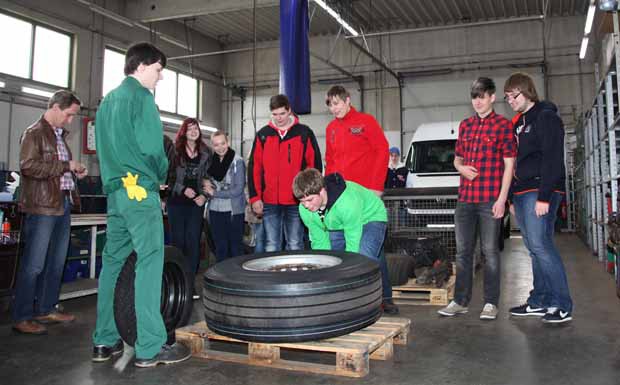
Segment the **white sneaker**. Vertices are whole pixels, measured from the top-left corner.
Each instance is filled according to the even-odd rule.
[[[490,303],[486,303],[480,315],[480,319],[483,320],[492,320],[496,319],[498,312],[498,308],[494,305]]]
[[[439,310],[438,309],[438,314],[449,317],[453,316],[457,314],[464,314],[468,312],[468,308],[460,305],[454,301],[451,301],[447,306]]]

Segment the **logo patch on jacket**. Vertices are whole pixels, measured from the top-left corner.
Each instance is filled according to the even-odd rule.
[[[350,127],[350,133],[354,135],[359,135],[363,133],[364,129],[363,127]]]

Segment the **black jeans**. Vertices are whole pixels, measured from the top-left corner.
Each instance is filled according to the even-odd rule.
[[[200,243],[202,231],[203,217],[204,207],[198,206],[194,204],[190,205],[178,204],[168,205],[168,217],[170,228],[172,244],[181,250],[188,260],[192,271],[196,274],[199,268],[200,258]]]
[[[462,306],[467,306],[471,300],[472,289],[474,253],[479,229],[480,235],[481,250],[485,257],[484,270],[484,301],[497,306],[499,301],[500,283],[500,254],[498,240],[501,220],[493,218],[492,207],[495,202],[473,203],[458,202],[455,214],[456,252],[456,280],[454,301]]]
[[[243,248],[242,244],[244,225],[244,214],[231,215],[231,211],[221,212],[209,210],[209,222],[211,231],[215,244],[215,249],[216,260],[218,263],[228,258],[238,256],[243,254]]]

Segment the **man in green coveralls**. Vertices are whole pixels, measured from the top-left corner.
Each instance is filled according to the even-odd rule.
[[[302,221],[308,229],[312,249],[325,250],[343,250],[364,255],[378,261],[382,277],[383,309],[386,314],[397,314],[398,308],[386,306],[392,296],[392,289],[389,278],[383,250],[383,246],[387,223],[387,212],[381,199],[372,191],[354,182],[344,180],[338,172],[323,177],[317,169],[310,168],[298,173],[293,182],[293,192],[296,198],[300,200],[299,210]]]
[[[96,145],[104,191],[107,195],[107,239],[103,253],[103,266],[99,280],[96,329],[94,333],[93,361],[98,362],[106,361],[123,351],[123,345],[114,321],[113,308],[114,288],[119,274],[130,253],[135,250],[137,257],[135,272],[135,309],[137,325],[136,356],[135,365],[139,367],[151,367],[161,363],[168,364],[182,361],[190,357],[190,349],[179,343],[167,345],[167,333],[160,312],[160,304],[164,254],[163,223],[159,193],[160,185],[164,185],[168,169],[168,164],[162,141],[163,129],[153,95],[149,90],[154,90],[158,81],[162,79],[162,71],[166,64],[166,56],[151,43],[138,43],[129,48],[126,55],[124,72],[127,76],[119,86],[107,94],[97,111],[96,122]]]

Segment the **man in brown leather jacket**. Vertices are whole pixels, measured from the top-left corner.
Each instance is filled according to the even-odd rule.
[[[59,298],[60,284],[67,252],[70,233],[70,212],[73,205],[79,204],[75,176],[82,178],[87,175],[87,169],[80,163],[72,160],[71,152],[65,138],[68,133],[64,127],[72,122],[75,115],[79,112],[81,103],[74,94],[64,89],[53,94],[48,103],[48,108],[38,121],[26,129],[21,139],[20,161],[21,181],[20,206],[25,215],[24,226],[25,245],[17,278],[12,309],[12,317],[15,323],[13,329],[18,332],[28,334],[45,334],[48,330],[43,324],[74,321],[75,316],[54,310]]]

